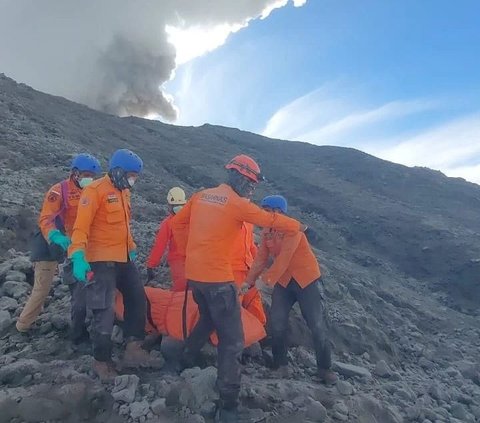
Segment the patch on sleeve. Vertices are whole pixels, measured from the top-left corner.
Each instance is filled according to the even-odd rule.
[[[82,198],[80,202],[81,206],[85,206],[89,205],[89,198],[87,197],[83,197],[85,198]]]
[[[49,202],[53,202],[57,201],[60,196],[59,194],[54,191],[51,191],[48,196],[47,198]]]

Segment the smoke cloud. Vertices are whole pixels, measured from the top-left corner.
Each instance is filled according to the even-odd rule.
[[[287,5],[290,1],[296,6],[302,6],[306,0],[68,0],[0,0],[0,71],[17,80],[28,84],[38,89],[83,103],[97,109],[122,116],[133,115],[143,117],[154,113],[169,121],[175,121],[178,113],[172,97],[164,92],[163,84],[172,78],[178,62],[183,63],[208,52],[223,44],[230,34],[246,27],[252,19],[265,18],[275,9]]]

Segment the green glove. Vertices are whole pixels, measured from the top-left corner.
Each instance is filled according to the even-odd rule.
[[[50,242],[59,246],[65,251],[67,250],[71,243],[71,240],[65,235],[61,233],[58,229],[55,229],[50,231],[48,235],[48,239]]]
[[[87,283],[87,272],[91,271],[91,267],[85,258],[85,252],[82,250],[77,250],[70,257],[73,264],[73,275],[76,280],[82,283]]]
[[[136,259],[138,255],[136,250],[133,250],[129,252],[129,257],[130,261],[134,262]]]

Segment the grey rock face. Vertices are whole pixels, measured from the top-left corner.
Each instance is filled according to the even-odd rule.
[[[370,371],[362,367],[353,365],[347,363],[335,362],[333,368],[338,372],[343,375],[347,377],[371,377],[371,375]]]

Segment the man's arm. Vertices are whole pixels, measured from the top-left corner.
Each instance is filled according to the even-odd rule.
[[[252,223],[258,226],[272,228],[282,232],[291,232],[296,233],[305,230],[305,226],[301,224],[296,220],[281,214],[273,212],[267,212],[253,203],[243,199],[239,201],[238,205],[235,209],[237,220]]]
[[[164,220],[160,225],[151,251],[149,257],[147,261],[147,268],[154,268],[159,266],[162,258],[164,254],[170,238],[170,233],[168,223]]]

